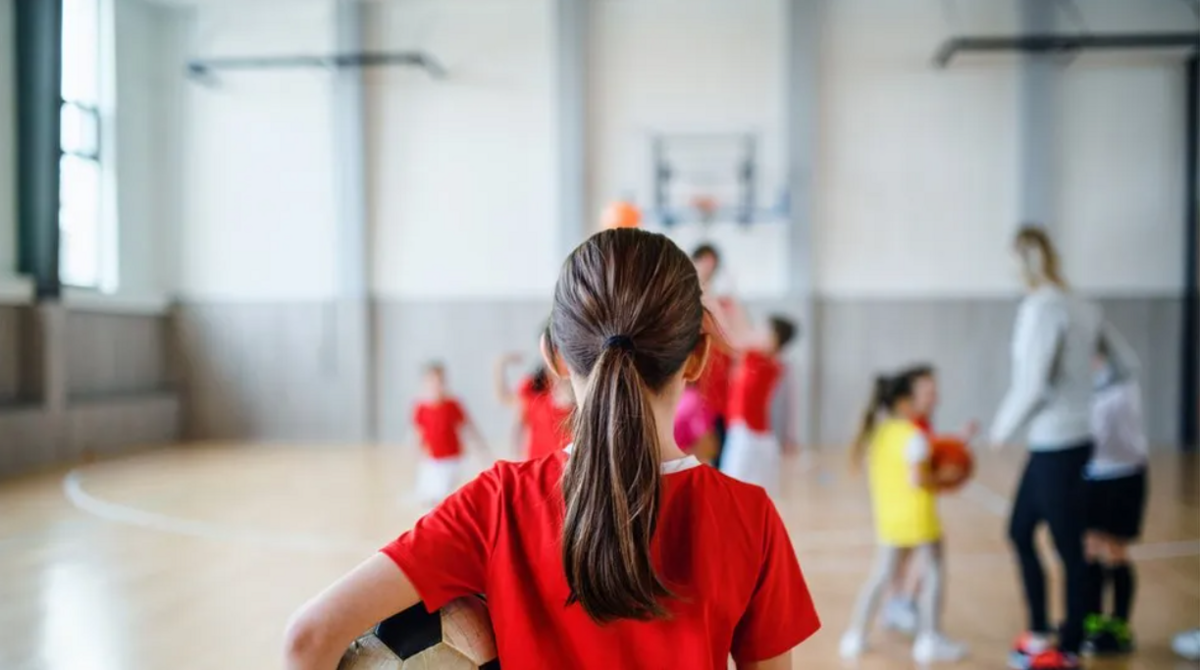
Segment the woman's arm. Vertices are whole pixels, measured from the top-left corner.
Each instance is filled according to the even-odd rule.
[[[1025,424],[1043,401],[1051,380],[1051,375],[1058,355],[1065,324],[1061,313],[1042,304],[1025,304],[1018,315],[1014,334],[1013,353],[1013,371],[1009,389],[998,411],[992,426],[990,440],[995,447],[1007,444]]]
[[[420,598],[411,582],[390,558],[382,554],[375,554],[294,613],[288,625],[285,637],[285,669],[290,670],[332,670],[350,644],[373,625],[420,602]]]

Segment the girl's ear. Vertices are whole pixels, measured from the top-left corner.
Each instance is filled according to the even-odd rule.
[[[708,358],[712,340],[710,336],[706,333],[702,333],[698,341],[693,350],[684,364],[683,371],[683,377],[685,382],[692,383],[698,380],[703,374]]]
[[[562,358],[554,347],[545,333],[543,333],[540,338],[539,345],[541,354],[544,362],[549,373],[557,379],[565,379],[569,377],[569,371]]]

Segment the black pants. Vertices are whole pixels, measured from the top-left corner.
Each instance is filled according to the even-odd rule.
[[[717,452],[713,462],[714,467],[720,468],[727,434],[727,425],[724,415],[716,415],[714,423],[714,432]]]
[[[1019,486],[1011,517],[1009,535],[1019,559],[1028,610],[1031,631],[1049,633],[1044,575],[1034,542],[1036,528],[1045,521],[1048,525],[1066,577],[1066,619],[1060,630],[1060,646],[1064,651],[1077,653],[1082,641],[1084,620],[1088,613],[1088,572],[1083,539],[1086,523],[1084,469],[1092,454],[1093,444],[1089,442],[1061,450],[1031,452]]]

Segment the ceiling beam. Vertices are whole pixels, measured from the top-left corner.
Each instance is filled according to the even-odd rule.
[[[941,44],[934,55],[934,64],[941,69],[945,67],[961,52],[990,52],[1005,51],[1050,53],[1088,50],[1183,48],[1200,49],[1200,34],[1195,31],[1186,32],[1124,33],[1077,35],[1044,34],[1015,36],[966,36],[950,38]]]

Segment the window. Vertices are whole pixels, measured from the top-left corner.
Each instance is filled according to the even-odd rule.
[[[101,128],[100,123],[101,60],[100,41],[101,28],[99,0],[63,0],[62,64],[60,156],[60,279],[65,285],[97,289],[101,284],[102,218]]]

